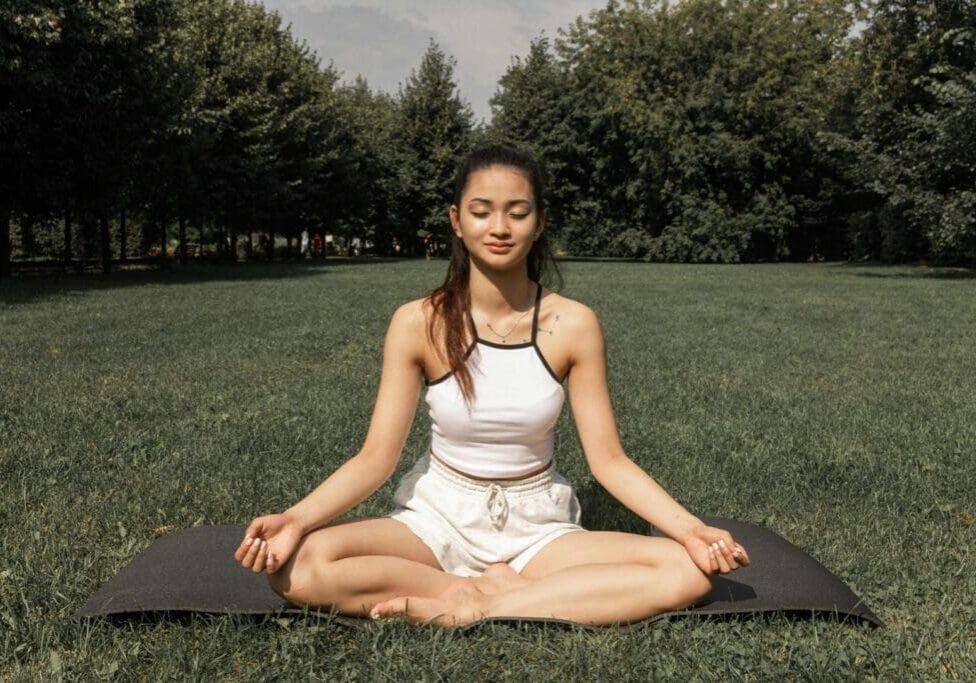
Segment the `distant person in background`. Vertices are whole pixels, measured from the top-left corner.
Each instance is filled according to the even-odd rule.
[[[300,256],[302,260],[306,259],[308,254],[309,248],[309,234],[307,229],[303,229],[300,240]]]
[[[630,622],[691,605],[711,592],[711,577],[749,563],[747,552],[726,530],[710,526],[684,508],[622,450],[611,403],[603,329],[593,310],[542,285],[541,278],[551,258],[545,239],[545,199],[542,170],[532,156],[505,146],[477,148],[459,168],[450,210],[451,258],[444,283],[426,296],[401,305],[393,315],[387,332],[378,394],[362,449],[302,500],[284,512],[252,520],[234,557],[253,572],[268,571],[272,589],[294,604],[336,608],[339,613],[380,617],[404,614],[409,621],[459,625],[492,616],[554,618],[594,624]],[[582,528],[580,503],[569,481],[555,469],[554,434],[567,390],[585,458],[594,478],[620,503],[671,538]],[[375,492],[395,471],[410,430],[423,384],[431,417],[431,447],[400,480],[394,494],[395,508],[388,516],[334,521]],[[725,486],[711,493],[719,499],[735,495]]]
[[[268,262],[272,261],[272,254],[273,248],[269,234],[263,230],[259,234],[259,244],[258,249],[259,253],[264,260]]]
[[[319,234],[315,234],[313,238],[312,247],[313,254],[316,256],[321,256],[323,252],[323,244],[321,236]]]

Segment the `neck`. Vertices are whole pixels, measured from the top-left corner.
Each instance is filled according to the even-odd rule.
[[[486,272],[480,269],[472,261],[470,269],[469,287],[472,309],[490,317],[500,317],[515,311],[523,311],[536,287],[530,280],[526,268],[522,268],[503,272]]]

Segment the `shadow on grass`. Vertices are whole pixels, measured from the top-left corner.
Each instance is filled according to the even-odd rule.
[[[582,524],[587,530],[606,531],[615,531],[647,535],[650,531],[648,524],[621,504],[608,493],[600,484],[593,479],[574,487],[582,509]]]
[[[67,294],[83,294],[88,292],[151,285],[180,285],[219,281],[262,281],[317,276],[335,268],[354,266],[369,266],[378,267],[412,259],[367,257],[363,258],[349,258],[333,257],[324,261],[218,263],[193,263],[144,269],[124,269],[109,274],[86,272],[20,272],[11,278],[0,279],[0,302],[10,305],[23,304]]]

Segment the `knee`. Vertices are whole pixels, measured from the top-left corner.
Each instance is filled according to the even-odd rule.
[[[694,562],[684,547],[679,544],[675,543],[666,561],[674,590],[672,594],[672,603],[669,609],[684,609],[700,602],[710,594],[712,589],[712,580]]]
[[[679,570],[680,600],[681,604],[675,607],[679,609],[692,606],[704,600],[711,592],[713,586],[711,578],[707,575],[685,554],[684,560],[680,565]]]
[[[309,603],[311,596],[310,588],[314,585],[316,580],[314,572],[307,562],[296,562],[294,558],[273,573],[268,575],[269,586],[278,595],[294,605],[303,606]]]
[[[288,599],[288,594],[291,588],[291,580],[290,573],[285,566],[275,572],[267,575],[270,588],[281,597]]]
[[[709,596],[712,590],[713,586],[711,578],[705,574],[696,566],[692,563],[693,567],[688,571],[687,590],[687,595],[688,599],[687,606],[691,606],[700,602]]]

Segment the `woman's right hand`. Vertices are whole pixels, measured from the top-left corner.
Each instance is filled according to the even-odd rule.
[[[266,570],[269,574],[273,573],[286,563],[298,545],[304,534],[300,526],[285,514],[274,514],[255,518],[245,532],[245,537],[235,553],[235,559],[241,562],[242,566],[258,573]]]

